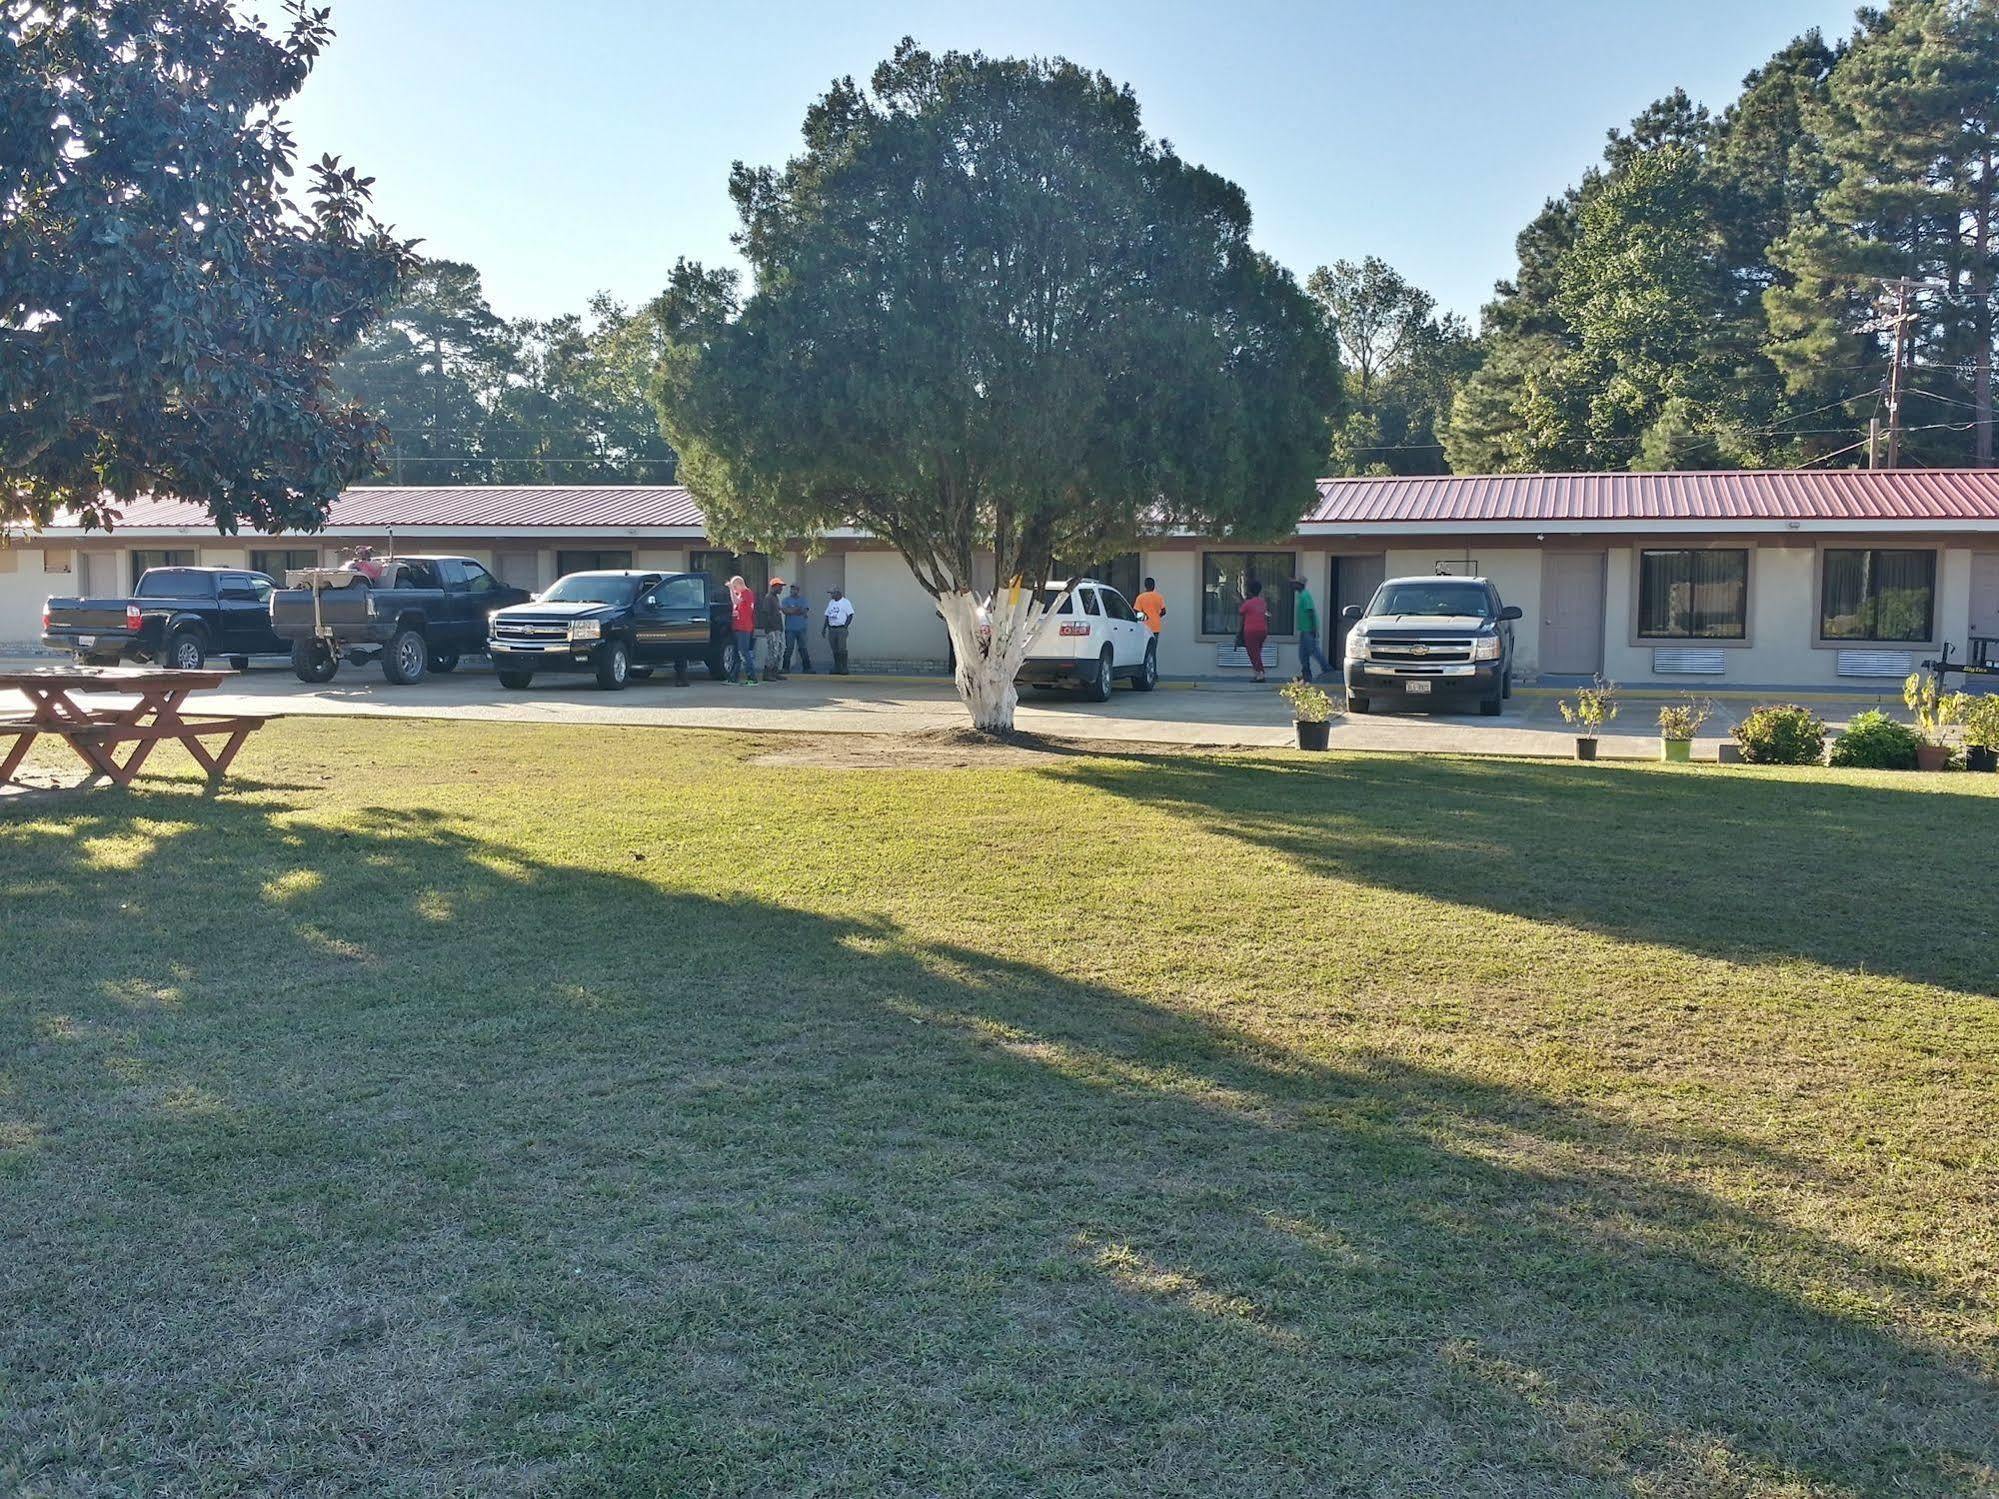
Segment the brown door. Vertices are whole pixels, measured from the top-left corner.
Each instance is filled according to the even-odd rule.
[[[1972,567],[1969,635],[1974,638],[1999,639],[1999,552],[1979,552],[1972,555]],[[1999,656],[1998,650],[1991,655]]]
[[[1601,670],[1603,659],[1604,594],[1605,559],[1602,553],[1544,553],[1539,671],[1548,675],[1592,676]]]

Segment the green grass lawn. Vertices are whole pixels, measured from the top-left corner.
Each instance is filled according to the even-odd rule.
[[[141,788],[0,803],[0,1488],[10,1492],[1724,1495],[1994,1493],[1999,1465],[1999,778],[1291,755],[1058,757],[1007,769],[818,770],[750,763],[774,743],[652,731],[289,719],[251,741],[231,789],[211,797],[164,752]]]

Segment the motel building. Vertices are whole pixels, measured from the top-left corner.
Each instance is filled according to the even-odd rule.
[[[1487,576],[1524,615],[1516,634],[1520,680],[1565,682],[1599,673],[1626,685],[1889,688],[1947,642],[1960,659],[1971,637],[1999,637],[1999,470],[1899,470],[1577,474],[1330,479],[1319,482],[1317,502],[1284,540],[1260,544],[1174,534],[1086,569],[1131,595],[1150,574],[1168,602],[1159,666],[1166,676],[1247,680],[1247,664],[1232,644],[1244,581],[1262,578],[1271,601],[1273,677],[1296,669],[1291,591],[1269,585],[1303,576],[1318,594],[1331,659],[1340,660],[1340,606],[1363,603],[1384,576],[1445,573]],[[154,500],[131,504],[113,533],[57,526],[0,544],[0,652],[34,644],[46,595],[123,595],[149,566],[193,564],[250,568],[281,579],[287,569],[339,562],[356,546],[473,556],[506,583],[537,590],[570,571],[605,568],[688,569],[801,582],[817,610],[836,586],[854,601],[853,658],[860,669],[943,670],[947,646],[943,623],[896,553],[856,531],[825,538],[817,553],[733,554],[708,537],[698,502],[679,486],[362,487],[344,493],[316,534],[219,536],[198,505]]]

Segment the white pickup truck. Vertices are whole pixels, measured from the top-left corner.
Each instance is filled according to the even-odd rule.
[[[1151,691],[1158,682],[1157,643],[1148,623],[1115,588],[1092,580],[1080,580],[1071,585],[1052,583],[1046,593],[1051,598],[1069,586],[1068,595],[1044,618],[1029,648],[1017,680],[1045,691],[1067,686],[1079,687],[1087,699],[1097,702],[1109,700],[1116,679],[1128,679],[1136,691]]]

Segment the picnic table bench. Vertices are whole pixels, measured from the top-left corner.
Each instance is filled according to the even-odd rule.
[[[0,743],[13,742],[0,757],[0,785],[11,781],[38,737],[62,739],[88,765],[92,779],[101,776],[128,787],[158,743],[168,739],[181,743],[213,780],[223,777],[247,737],[266,722],[264,717],[239,715],[185,716],[181,707],[191,693],[218,687],[228,674],[221,672],[133,668],[59,667],[0,673],[0,691],[16,690],[29,699],[29,716],[0,718]],[[93,708],[78,701],[80,697],[115,694],[137,697],[131,706]],[[121,761],[117,752],[124,745],[131,745]],[[223,740],[218,749],[209,747],[210,740]]]

